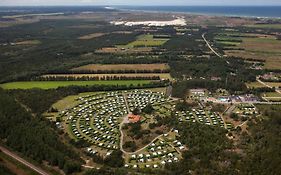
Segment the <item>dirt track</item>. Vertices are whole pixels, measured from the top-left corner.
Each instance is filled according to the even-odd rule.
[[[5,148],[1,146],[0,145],[0,150],[7,155],[11,157],[21,163],[28,167],[34,171],[42,175],[51,175],[40,168],[34,165],[23,159],[14,153]]]

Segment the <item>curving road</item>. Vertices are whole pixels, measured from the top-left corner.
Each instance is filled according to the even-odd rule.
[[[0,146],[0,150],[5,154],[11,157],[21,163],[28,167],[34,171],[40,174],[41,175],[51,175],[48,173],[42,169],[32,164],[20,157],[16,154],[10,151],[4,147]]]

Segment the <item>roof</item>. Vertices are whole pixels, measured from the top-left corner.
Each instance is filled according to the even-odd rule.
[[[193,93],[197,92],[204,93],[205,91],[205,89],[190,89],[190,92]]]
[[[128,118],[130,122],[131,123],[135,123],[140,121],[141,120],[141,116],[132,114],[130,114],[129,113]]]

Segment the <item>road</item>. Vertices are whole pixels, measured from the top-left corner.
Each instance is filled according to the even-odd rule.
[[[137,150],[133,152],[128,152],[123,149],[124,135],[123,130],[122,132],[122,128],[125,122],[126,124],[127,122],[127,121],[126,117],[124,117],[122,122],[121,122],[119,126],[120,138],[120,144],[119,142],[120,150],[125,154],[131,155],[133,154],[137,154],[135,153],[139,152],[143,150],[151,144],[158,139],[164,135],[162,134],[160,135],[155,138],[149,143],[143,147],[138,150]],[[129,107],[126,96],[124,93],[122,94],[124,99],[125,99],[125,103],[129,114],[129,111],[130,113]],[[174,129],[171,129],[168,133],[172,131]]]
[[[207,33],[202,34],[203,41],[204,40],[211,51],[216,55],[221,58],[222,58],[222,56],[214,50],[207,40],[206,41],[205,34]]]
[[[166,89],[166,95],[167,97],[171,97],[172,95],[172,86],[170,84]]]
[[[149,143],[138,150],[137,150],[133,152],[128,152],[124,150],[121,146],[120,144],[120,148],[120,149],[123,153],[128,154],[130,155],[135,154],[143,150],[150,145],[155,141],[163,136],[163,134],[160,135],[155,138]],[[123,139],[122,136],[123,138],[123,134],[121,130],[120,133],[121,131],[121,136],[120,142],[121,144],[121,139],[123,143]],[[171,129],[168,133],[172,131],[174,129]],[[177,149],[175,150],[181,154]],[[173,146],[172,146],[173,148],[175,147]]]
[[[280,105],[281,103],[281,102],[263,102],[259,101],[255,102],[224,102],[214,101],[210,101],[217,104],[259,104],[263,105],[261,104],[268,105]]]
[[[273,88],[273,87],[260,80],[260,79],[259,75],[256,79],[258,82],[265,86],[269,88]],[[275,90],[276,92],[280,94],[281,94],[281,91],[276,89]]]
[[[223,113],[227,115],[230,115],[232,113],[236,106],[235,105],[231,105],[233,106],[228,107]]]
[[[42,169],[32,164],[20,157],[16,154],[1,146],[0,145],[0,150],[5,154],[11,157],[21,163],[28,167],[34,171],[40,174],[41,175],[51,175],[49,174]]]

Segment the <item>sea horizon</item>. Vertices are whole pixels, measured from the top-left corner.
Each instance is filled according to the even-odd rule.
[[[176,13],[182,13],[186,14],[203,15],[218,16],[239,17],[261,18],[281,18],[281,6],[111,6],[109,7],[113,7],[117,10],[141,11],[146,12],[155,12]]]
[[[1,6],[0,11],[4,9],[14,10],[33,9],[40,8],[44,9],[44,8],[48,9],[57,8],[64,8],[68,7],[75,8],[85,8],[85,10],[95,10],[93,8],[113,8],[110,10],[130,11],[149,12],[153,12],[158,13],[156,12],[167,13],[179,13],[195,15],[223,16],[232,17],[239,17],[260,18],[281,18],[281,6],[270,6],[272,5],[264,6],[255,5],[253,6],[246,5],[236,6],[229,6],[231,5],[225,6],[214,5],[204,6],[197,5],[183,6],[159,6],[153,5],[147,6],[115,5],[91,5],[87,6],[83,5],[77,6],[72,5],[64,6],[66,5],[47,6],[37,5],[39,6],[33,5],[35,6]],[[55,9],[58,11],[60,9]]]

